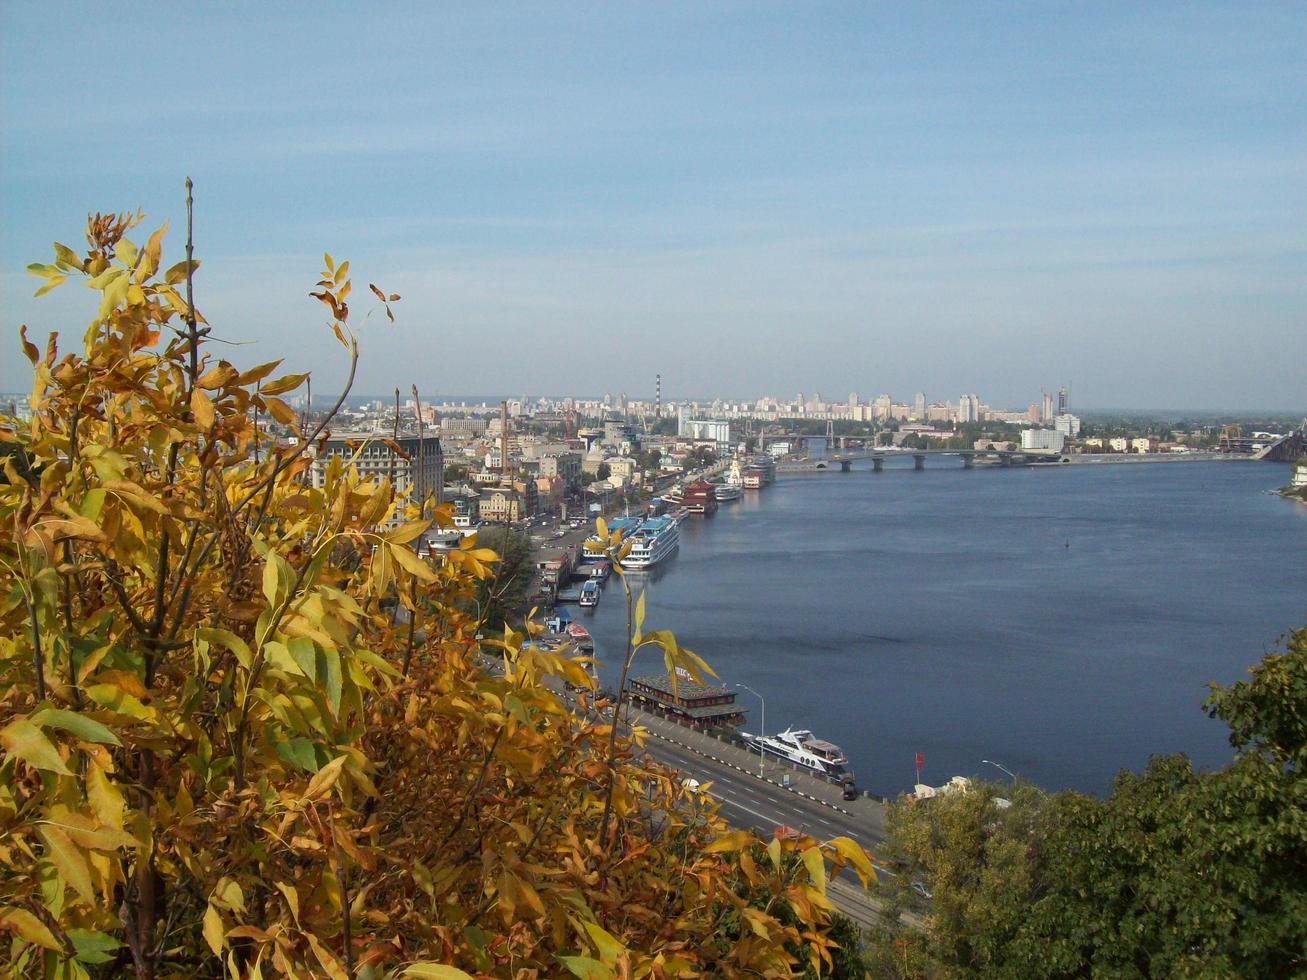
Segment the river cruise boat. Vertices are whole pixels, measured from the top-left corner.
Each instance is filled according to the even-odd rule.
[[[749,466],[744,469],[742,479],[744,489],[758,490],[762,488],[766,482],[764,474],[762,470],[753,466]]]
[[[697,481],[686,486],[683,493],[682,500],[683,506],[693,514],[701,514],[707,517],[715,514],[718,508],[718,503],[714,489],[714,485],[705,481]]]
[[[760,471],[762,476],[764,485],[774,483],[776,478],[776,461],[771,455],[760,455],[753,458],[750,465],[750,468]]]
[[[713,484],[715,497],[719,503],[724,502],[728,502],[740,499],[742,495],[742,486],[727,483]]]
[[[583,608],[593,608],[598,604],[601,593],[601,589],[598,581],[592,578],[585,581],[581,586],[579,600],[579,605]]]
[[[742,732],[747,743],[755,749],[810,770],[836,782],[851,782],[854,776],[846,767],[848,761],[842,750],[835,744],[815,737],[811,731],[788,729],[773,736],[752,736]]]
[[[648,519],[630,538],[632,546],[626,558],[622,560],[623,567],[634,569],[648,568],[663,560],[677,549],[679,542],[679,524],[672,517],[657,517]]]

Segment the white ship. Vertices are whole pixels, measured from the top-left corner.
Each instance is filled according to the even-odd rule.
[[[742,496],[742,486],[728,483],[714,484],[714,495],[719,502],[727,502],[740,499]]]
[[[679,541],[679,523],[670,517],[656,517],[647,519],[629,539],[632,545],[631,550],[622,562],[623,567],[631,569],[640,569],[650,567],[663,560],[677,548]]]
[[[846,767],[848,759],[837,745],[815,737],[811,731],[789,729],[773,736],[753,736],[742,733],[747,742],[755,749],[811,770],[837,782],[852,782],[853,775]]]

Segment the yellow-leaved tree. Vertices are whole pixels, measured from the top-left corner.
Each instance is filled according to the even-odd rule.
[[[333,458],[319,487],[306,475],[335,410],[307,430],[283,397],[306,381],[272,363],[242,368],[210,354],[209,326],[193,305],[193,256],[163,270],[163,227],[139,247],[126,237],[140,215],[92,216],[84,254],[56,243],[54,263],[29,267],[50,289],[75,277],[95,292],[99,308],[75,351],[21,341],[34,369],[30,420],[0,419],[0,966],[6,975],[179,977],[784,976],[830,962],[824,863],[871,873],[866,854],[852,842],[787,837],[767,844],[724,825],[710,805],[637,750],[642,733],[615,732],[608,713],[578,713],[554,692],[559,680],[592,685],[582,662],[507,630],[491,645],[461,599],[494,570],[496,555],[470,541],[438,561],[414,547],[426,530],[452,524],[449,513]],[[350,265],[327,257],[314,291],[353,374],[359,346],[350,324]],[[657,636],[672,665],[698,667],[667,633]],[[274,442],[257,423],[266,418],[296,430],[296,440]],[[388,316],[396,298],[372,287]]]

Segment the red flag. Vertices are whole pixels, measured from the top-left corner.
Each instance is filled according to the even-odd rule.
[[[918,751],[916,754],[916,767],[919,771],[923,767],[924,763],[924,758],[922,752]]]

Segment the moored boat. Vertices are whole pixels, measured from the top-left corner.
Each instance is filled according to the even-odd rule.
[[[713,484],[715,496],[718,502],[727,502],[740,499],[742,495],[742,487],[729,483]]]
[[[847,767],[847,758],[839,746],[816,737],[808,730],[789,729],[772,736],[754,736],[742,733],[747,743],[755,749],[810,770],[836,782],[852,782],[853,774]]]
[[[641,569],[651,567],[669,556],[679,545],[679,523],[670,516],[649,518],[630,538],[631,550],[622,562],[623,567],[631,569]]]

